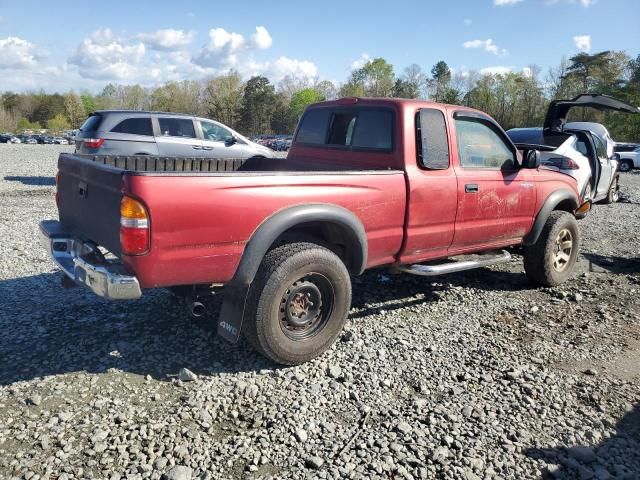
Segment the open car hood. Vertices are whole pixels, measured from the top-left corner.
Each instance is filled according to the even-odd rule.
[[[566,121],[569,110],[574,107],[589,107],[601,110],[612,110],[627,113],[640,113],[640,108],[633,106],[609,96],[597,94],[581,94],[570,100],[555,100],[550,103],[546,116],[544,124],[544,130],[561,131]]]

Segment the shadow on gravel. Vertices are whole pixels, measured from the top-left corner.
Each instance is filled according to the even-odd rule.
[[[473,288],[485,291],[517,291],[533,289],[523,273],[496,271],[483,268],[474,270],[430,278],[405,274],[393,275],[388,273],[386,269],[379,269],[366,272],[361,276],[353,278],[353,294],[352,307],[360,311],[348,315],[350,319],[362,318],[372,314],[380,313],[380,308],[388,312],[421,304],[438,299],[438,292],[447,290],[453,287]],[[377,287],[372,290],[371,286]]]
[[[275,368],[274,364],[253,352],[247,344],[231,345],[216,336],[211,325],[196,324],[188,315],[183,304],[167,291],[155,290],[146,292],[142,299],[130,302],[106,302],[80,287],[65,291],[60,284],[61,274],[49,273],[0,281],[0,356],[0,386],[41,377],[75,372],[104,373],[112,369],[142,375],[150,375],[159,380],[170,380],[183,366],[200,375],[210,375]]]
[[[598,271],[598,267],[607,271],[618,274],[640,273],[640,258],[628,258],[613,256],[607,256],[591,253],[584,253],[581,255],[589,261],[589,271]]]
[[[46,176],[5,176],[4,179],[6,181],[21,182],[25,185],[36,186],[55,186],[55,178]]]
[[[634,480],[640,478],[640,404],[636,404],[631,411],[624,416],[616,426],[616,434],[600,443],[593,446],[577,446],[542,449],[531,448],[525,451],[526,455],[537,460],[541,460],[550,465],[555,465],[559,468],[553,471],[549,470],[542,478],[566,480],[580,478],[614,479],[623,479]]]
[[[0,281],[0,291],[4,300],[0,302],[0,386],[41,377],[76,372],[104,373],[112,369],[169,381],[183,366],[200,375],[242,372],[281,368],[256,353],[244,342],[232,345],[217,337],[215,323],[221,302],[219,297],[209,302],[210,313],[205,320],[192,321],[181,302],[165,290],[148,290],[140,300],[128,302],[105,302],[85,289],[77,288],[66,290],[61,287],[61,273],[48,273]],[[437,300],[438,292],[459,286],[488,290],[518,290],[530,288],[523,274],[508,272],[484,271],[461,273],[433,280],[407,275],[388,275],[386,270],[374,270],[354,279],[353,311],[349,318],[356,319],[385,310],[389,311]]]

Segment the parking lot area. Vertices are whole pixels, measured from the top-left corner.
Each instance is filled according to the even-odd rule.
[[[0,144],[0,443],[0,478],[39,479],[116,479],[303,478],[442,478],[447,479],[640,478],[640,171],[622,174],[620,203],[596,206],[579,224],[583,243],[574,279],[554,288],[534,289],[528,285],[517,250],[510,264],[430,279],[375,270],[353,280],[354,299],[346,330],[328,353],[307,364],[289,368],[278,367],[253,352],[245,341],[233,346],[216,337],[213,319],[194,321],[167,290],[147,291],[140,301],[109,304],[80,288],[65,290],[39,239],[37,221],[57,217],[54,198],[57,155],[70,146]]]

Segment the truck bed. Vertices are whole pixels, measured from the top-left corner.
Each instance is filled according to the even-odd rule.
[[[365,228],[369,243],[368,267],[392,262],[401,247],[404,233],[403,224],[406,201],[404,171],[388,169],[358,170],[346,165],[317,163],[292,159],[209,159],[203,158],[82,156],[71,154],[60,154],[58,196],[60,221],[68,231],[84,241],[91,241],[121,258],[124,264],[137,274],[143,287],[185,285],[201,283],[225,283],[233,277],[246,243],[261,223],[279,210],[301,204],[333,204],[354,212]],[[140,199],[149,210],[151,230],[151,252],[141,256],[121,255],[119,235],[120,203],[124,194]]]

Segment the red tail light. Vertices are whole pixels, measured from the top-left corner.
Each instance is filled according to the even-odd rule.
[[[562,164],[561,168],[567,170],[576,170],[580,168],[578,164],[573,160],[569,158],[565,158],[562,160]]]
[[[150,244],[149,219],[146,209],[142,203],[132,198],[125,196],[121,202],[121,207],[120,211],[121,215],[120,238],[122,253],[128,255],[140,255],[148,253]]]
[[[552,166],[558,168],[562,170],[576,170],[580,168],[576,162],[570,158],[566,157],[560,158],[551,158],[543,161],[544,165]]]
[[[103,144],[105,140],[100,138],[96,139],[91,138],[89,139],[84,139],[83,142],[85,146],[85,147],[89,148],[94,149],[100,148]]]

